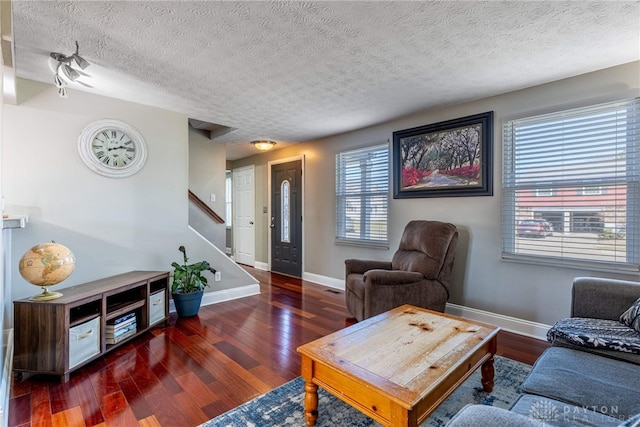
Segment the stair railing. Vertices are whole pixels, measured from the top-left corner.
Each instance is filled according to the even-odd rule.
[[[194,193],[190,190],[188,190],[189,201],[190,200],[210,217],[216,222],[223,225],[226,221],[213,210],[202,200]]]

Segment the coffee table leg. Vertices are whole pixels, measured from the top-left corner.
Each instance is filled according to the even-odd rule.
[[[315,426],[318,414],[318,393],[317,395],[318,386],[308,381],[305,385],[305,415],[307,426]]]
[[[484,391],[489,392],[493,391],[494,381],[494,360],[493,355],[481,366],[481,371],[482,379],[481,381]]]

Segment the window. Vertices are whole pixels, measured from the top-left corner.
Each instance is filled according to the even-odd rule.
[[[229,170],[227,170],[225,180],[226,187],[225,192],[225,205],[226,227],[232,227],[232,194],[233,190],[232,183],[232,172]]]
[[[535,195],[539,197],[544,197],[553,196],[553,189],[548,188],[546,189],[536,189],[535,191]]]
[[[290,197],[290,184],[288,180],[284,180],[281,185],[281,238],[281,242],[290,243],[290,226],[289,228],[290,220],[290,207],[289,203]]]
[[[603,191],[604,190],[600,187],[582,187],[579,191],[581,195],[601,195]]]
[[[633,99],[510,121],[503,125],[504,164],[503,169],[503,258],[560,265],[612,270],[625,270],[638,271],[640,262],[640,99]]]
[[[386,247],[388,243],[388,204],[389,182],[389,146],[386,144],[362,149],[339,153],[336,158],[336,242],[340,243]]]

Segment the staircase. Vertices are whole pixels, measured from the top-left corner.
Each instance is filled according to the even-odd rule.
[[[208,247],[206,258],[217,271],[221,273],[220,281],[215,281],[214,278],[210,278],[209,286],[206,290],[203,300],[203,305],[234,299],[259,293],[259,281],[252,276],[244,269],[237,264],[221,248],[226,248],[226,228],[224,219],[214,211],[202,200],[196,194],[189,190],[188,194],[189,200],[189,226],[199,244]]]

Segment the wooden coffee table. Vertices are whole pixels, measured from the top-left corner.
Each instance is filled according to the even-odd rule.
[[[302,355],[302,376],[305,380],[305,418],[308,426],[314,426],[318,415],[318,401],[317,390],[319,386],[385,426],[418,426],[466,379],[480,366],[482,375],[482,386],[487,393],[493,389],[493,356],[496,352],[498,327],[470,321],[457,317],[408,305],[403,306],[371,318],[299,347],[297,351]]]

